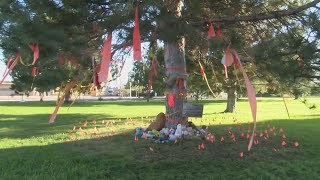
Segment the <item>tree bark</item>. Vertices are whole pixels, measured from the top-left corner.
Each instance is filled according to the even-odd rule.
[[[43,101],[44,93],[43,92],[38,93],[40,94],[40,102],[45,102]]]
[[[186,96],[187,92],[186,85],[186,79],[187,75],[186,70],[185,51],[184,50],[185,46],[184,37],[178,42],[166,42],[164,45],[164,57],[166,69],[166,74],[167,78],[166,85],[166,91],[167,93],[165,101],[167,121],[166,120],[165,126],[169,128],[175,128],[179,124],[187,124],[187,118],[182,116],[183,105],[186,101]],[[173,97],[174,105],[168,103],[170,97],[169,96]],[[179,88],[179,81],[181,82]]]
[[[227,95],[228,93],[227,105],[226,110],[224,112],[234,113],[236,110],[237,93],[236,90],[236,83],[232,83],[230,87],[229,86],[228,91]]]
[[[65,97],[65,102],[64,100],[65,103],[69,103],[71,98],[71,92],[69,91],[70,92],[66,92]]]
[[[166,111],[166,120],[165,127],[172,128],[176,128],[177,124],[187,124],[187,117],[182,116],[183,105],[186,101],[187,90],[186,87],[186,79],[187,75],[186,71],[185,50],[185,41],[184,37],[180,37],[177,41],[164,41],[164,56],[166,71],[167,80],[166,81],[166,97],[165,101]],[[182,16],[181,11],[182,13],[183,0],[174,0],[170,1],[163,1],[169,13],[178,18]],[[170,25],[164,23],[160,23],[162,28],[170,28]]]

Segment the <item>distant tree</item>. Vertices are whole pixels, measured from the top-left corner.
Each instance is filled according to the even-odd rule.
[[[156,67],[156,76],[155,73],[152,77],[152,83],[151,90],[153,94],[156,93],[160,95],[164,94],[165,88],[165,79],[164,81],[165,76],[165,72],[163,56],[163,49],[157,47],[156,52],[150,51],[149,50],[148,56],[145,62],[143,61],[136,61],[134,64],[133,70],[131,72],[130,80],[128,81],[131,81],[133,86],[140,86],[142,87],[142,91],[146,96],[148,102],[150,95],[148,89],[149,80],[151,71],[153,56],[156,56],[156,61],[157,61],[155,65]]]

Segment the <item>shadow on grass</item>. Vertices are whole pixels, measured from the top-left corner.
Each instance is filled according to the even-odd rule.
[[[216,141],[212,143],[202,139],[180,140],[176,143],[159,144],[139,138],[138,142],[134,141],[132,131],[127,131],[121,134],[106,137],[81,140],[76,140],[42,146],[34,146],[0,149],[0,177],[7,178],[13,178],[68,179],[88,178],[93,179],[139,179],[145,177],[152,179],[163,178],[225,178],[229,179],[248,178],[294,178],[313,179],[320,176],[319,168],[320,163],[316,156],[319,151],[319,142],[316,134],[320,125],[319,119],[307,118],[303,120],[275,120],[258,123],[257,130],[258,134],[266,129],[271,137],[267,140],[258,136],[259,144],[253,146],[251,152],[247,152],[248,139],[241,137],[241,132],[247,132],[247,124],[243,124],[240,129],[235,125],[211,125],[207,131],[215,133]],[[52,134],[65,131],[78,121],[68,115],[59,115],[66,119],[74,119],[54,124],[55,128],[48,127],[47,121],[35,128],[46,128],[41,134]],[[14,123],[8,122],[3,123],[8,127],[21,130],[32,134],[32,129],[23,129],[27,124],[21,119]],[[287,146],[281,147],[282,138],[278,130],[282,127],[286,136]],[[227,131],[231,129],[237,140],[233,141]],[[273,136],[269,128],[274,126],[277,136]],[[294,148],[292,143],[297,140],[300,144],[299,148]],[[198,145],[202,143],[206,144],[204,149],[198,151]],[[28,123],[40,123],[30,118]],[[239,157],[240,151],[244,152],[244,158]],[[223,136],[225,140],[221,142],[219,138]],[[64,141],[70,138],[65,134]],[[273,152],[272,148],[276,148],[277,152]],[[95,117],[101,117],[98,113]],[[6,134],[13,137],[13,134]]]
[[[103,101],[75,101],[75,103],[70,107],[89,107],[103,105],[112,105],[131,106],[141,106],[160,105],[164,105],[164,101],[162,100],[150,100],[150,102],[146,102],[145,100],[105,100]],[[36,107],[54,107],[56,106],[56,102],[0,102],[0,106],[8,106],[27,107],[31,107],[29,106]],[[71,103],[64,103],[63,107],[64,106],[67,107],[71,105]]]
[[[107,122],[107,121],[116,120],[113,116],[106,114],[58,114],[55,123],[49,125],[48,120],[51,114],[34,114],[30,115],[0,115],[0,138],[17,138],[26,139],[31,137],[35,137],[47,135],[52,135],[60,133],[66,133],[71,130],[73,126],[81,127],[80,121],[82,124],[87,119],[91,125],[92,120],[101,121],[103,120]],[[96,125],[96,127],[106,127],[101,123]],[[124,121],[120,122],[117,122],[117,125],[123,125]],[[138,119],[142,117],[134,117],[134,119]],[[81,119],[78,118],[81,117]]]

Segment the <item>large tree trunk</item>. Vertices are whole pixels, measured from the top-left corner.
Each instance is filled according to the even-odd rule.
[[[185,44],[183,37],[179,42],[169,42],[171,43],[166,42],[164,46],[164,57],[166,69],[166,74],[167,78],[166,85],[166,93],[167,93],[165,101],[166,108],[166,112],[167,120],[165,126],[169,128],[174,127],[178,124],[187,124],[187,118],[182,116],[183,105],[186,101],[186,96],[187,92],[186,87],[186,76],[187,78],[186,69],[185,54],[184,50]],[[168,102],[170,96],[174,96],[173,100],[175,104],[170,106]],[[180,82],[180,89],[179,86],[179,80]]]
[[[65,97],[64,103],[65,102],[66,103],[70,103],[71,99],[71,93],[70,91],[66,92]]]
[[[187,75],[186,73],[185,50],[185,40],[182,36],[179,40],[173,41],[164,41],[164,57],[166,69],[166,74],[167,78],[166,83],[166,93],[167,93],[165,101],[166,111],[166,120],[165,127],[172,128],[176,128],[177,124],[187,124],[187,117],[182,116],[183,105],[186,101],[187,90],[186,89],[186,79]],[[183,4],[183,0],[173,0],[171,1],[163,1],[166,7],[172,15],[178,18],[182,16],[181,12]],[[165,29],[166,28],[172,28],[168,25],[164,21],[160,26]],[[173,103],[169,105],[168,101],[172,96]]]
[[[228,89],[227,95],[228,93],[227,105],[226,110],[223,112],[228,112],[232,113],[236,111],[236,102],[237,98],[236,85],[237,85],[236,82],[232,83],[231,82],[231,86]]]

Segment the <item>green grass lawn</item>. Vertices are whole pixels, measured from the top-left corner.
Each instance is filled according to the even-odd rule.
[[[55,106],[53,102],[0,103],[0,179],[144,179],[264,179],[320,179],[320,132],[320,98],[309,98],[310,102],[316,103],[317,108],[311,110],[300,101],[289,99],[287,103],[291,119],[288,118],[282,99],[278,98],[258,98],[258,109],[257,138],[260,142],[252,147],[251,151],[247,152],[248,139],[241,137],[241,132],[247,132],[249,122],[252,130],[251,114],[247,100],[240,100],[237,105],[237,113],[231,114],[220,113],[225,109],[225,100],[204,100],[200,102],[204,104],[204,115],[202,119],[189,119],[198,125],[209,125],[208,131],[214,134],[217,140],[213,143],[200,139],[188,140],[180,140],[176,143],[158,144],[140,138],[138,142],[134,141],[133,131],[135,127],[147,126],[151,119],[164,109],[162,101],[152,101],[148,103],[142,101],[122,102],[118,101],[106,102],[76,102],[68,111],[68,106],[61,107],[55,123],[50,125],[48,119]],[[258,135],[266,129],[270,137],[266,140]],[[282,134],[286,134],[286,145],[281,147]],[[236,142],[231,140],[228,130],[236,136]],[[198,144],[205,143],[205,149],[198,150]],[[80,126],[86,119],[90,122],[86,127]],[[293,141],[298,141],[299,147],[293,147]],[[100,130],[93,135],[95,126]],[[279,133],[279,128],[283,128],[283,133]],[[244,153],[243,157],[238,156],[240,152]],[[92,124],[93,118],[98,123]],[[224,137],[224,141],[220,141],[220,137]],[[273,133],[269,130],[274,127]],[[74,125],[77,130],[73,130]],[[77,129],[81,127],[82,131]]]

